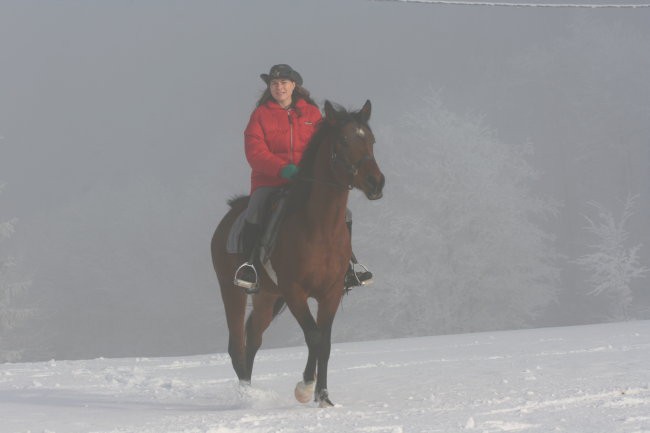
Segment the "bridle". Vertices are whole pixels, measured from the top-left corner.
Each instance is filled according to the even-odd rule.
[[[342,156],[337,150],[337,145],[332,145],[330,161],[330,167],[335,174],[338,166],[341,166],[346,174],[350,175],[350,181],[346,184],[318,179],[311,177],[305,177],[299,175],[298,179],[310,182],[323,184],[349,190],[353,189],[352,183],[355,177],[357,176],[362,165],[368,161],[373,161],[375,158],[370,153],[363,156],[355,163],[349,161],[345,155]],[[341,145],[345,147],[349,147],[349,143],[345,135],[340,135],[337,140],[337,144]]]
[[[375,159],[368,154],[364,155],[360,160],[355,163],[352,163],[335,151],[333,151],[331,156],[330,165],[333,171],[335,172],[337,166],[342,166],[344,172],[350,176],[350,182],[347,183],[346,188],[351,190],[353,188],[352,183],[357,175],[361,166],[367,161]],[[342,184],[337,183],[338,186]]]

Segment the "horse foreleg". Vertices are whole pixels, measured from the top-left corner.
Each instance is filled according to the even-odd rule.
[[[295,396],[298,401],[302,403],[306,403],[312,399],[314,391],[318,353],[321,340],[321,333],[309,309],[306,299],[300,299],[298,300],[285,298],[289,308],[301,327],[303,331],[308,350],[308,357],[303,376],[303,380],[296,385],[295,392]]]
[[[330,401],[327,388],[328,363],[331,349],[331,323],[327,326],[321,327],[321,341],[318,349],[317,374],[314,398],[320,407],[324,407],[333,406],[334,404]]]
[[[316,369],[318,357],[318,348],[321,340],[320,331],[316,328],[304,333],[308,348],[308,359],[303,374],[303,380],[296,385],[294,392],[296,399],[301,403],[306,403],[313,399],[316,380]]]
[[[315,401],[322,407],[334,406],[329,397],[327,387],[328,366],[331,350],[331,343],[332,325],[340,300],[340,296],[327,301],[319,303],[317,319],[318,319],[317,325],[321,335],[321,339],[319,343],[317,359],[317,370],[318,372],[315,389]]]

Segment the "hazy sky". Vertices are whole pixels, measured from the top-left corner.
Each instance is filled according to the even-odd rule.
[[[382,129],[398,124],[405,114],[422,107],[422,97],[437,94],[449,110],[472,118],[481,117],[504,143],[530,143],[535,150],[530,162],[541,174],[532,190],[561,202],[559,217],[546,227],[556,235],[561,253],[579,254],[586,240],[582,229],[588,201],[597,200],[619,213],[627,193],[641,194],[632,224],[632,239],[650,244],[648,192],[650,173],[649,57],[650,9],[544,9],[447,6],[365,1],[86,1],[45,1],[4,1],[0,3],[0,180],[8,185],[0,200],[0,220],[17,217],[16,235],[6,247],[21,258],[21,272],[33,282],[28,301],[39,306],[39,317],[22,329],[18,344],[33,345],[33,356],[75,357],[148,353],[211,351],[225,348],[222,311],[208,252],[209,239],[230,195],[248,192],[249,170],[243,156],[242,132],[264,85],[258,76],[276,63],[289,63],[303,75],[305,85],[320,104],[327,99],[355,109],[371,98],[378,160],[382,159]],[[272,333],[271,344],[301,341],[288,313],[277,327],[292,334]],[[357,235],[363,238],[363,221],[379,209],[353,197]],[[559,323],[595,320],[587,311],[571,319],[564,310],[551,316]],[[562,286],[567,292],[576,289],[578,276],[568,272]],[[359,254],[370,266],[382,251],[364,251]],[[390,163],[386,161],[387,195],[381,206],[390,206]]]

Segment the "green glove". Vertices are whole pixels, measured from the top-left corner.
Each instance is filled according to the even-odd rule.
[[[296,165],[292,164],[288,164],[281,169],[280,173],[280,177],[284,178],[285,179],[290,179],[292,178],[298,173],[299,169]]]

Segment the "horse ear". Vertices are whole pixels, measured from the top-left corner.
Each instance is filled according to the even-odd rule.
[[[365,122],[363,123],[367,123],[370,117],[371,113],[371,104],[370,100],[367,100],[364,105],[360,111],[361,118]]]
[[[328,99],[327,101],[326,99],[324,106],[325,115],[325,119],[329,124],[333,126],[336,124],[337,120],[337,113],[333,106]]]

